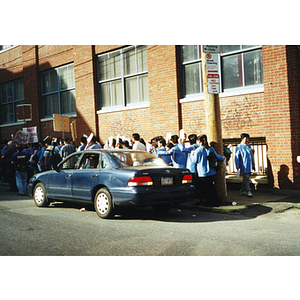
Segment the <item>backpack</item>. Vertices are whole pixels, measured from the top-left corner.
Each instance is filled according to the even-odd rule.
[[[207,157],[207,159],[209,163],[209,167],[211,168],[215,168],[215,170],[218,170],[219,168],[219,160],[213,151],[212,152],[211,151]]]
[[[17,158],[16,165],[16,170],[19,172],[24,172],[28,170],[28,162],[26,158],[26,155],[25,157],[21,156],[18,160],[18,156]]]
[[[229,161],[229,160],[231,157],[232,151],[227,147],[223,145],[223,155],[225,156],[227,161]]]
[[[57,164],[61,162],[62,158],[61,157],[55,150],[55,146],[53,146],[52,150],[48,150],[50,153],[50,157],[49,161],[51,166],[57,166]]]

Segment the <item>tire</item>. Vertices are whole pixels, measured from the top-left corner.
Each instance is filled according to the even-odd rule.
[[[167,213],[172,207],[171,203],[162,203],[164,204],[160,204],[152,205],[152,207],[154,210],[155,211],[159,213]]]
[[[102,188],[98,190],[94,198],[94,205],[97,215],[101,218],[106,219],[110,218],[114,216],[114,211],[113,207],[111,194],[109,192],[106,188]]]
[[[47,197],[46,192],[44,186],[40,181],[35,187],[34,190],[34,195],[33,193],[35,205],[38,207],[45,207],[49,206],[50,203]]]

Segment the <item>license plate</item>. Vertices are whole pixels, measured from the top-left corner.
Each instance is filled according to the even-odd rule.
[[[162,177],[161,180],[161,185],[173,185],[173,178],[171,177]]]

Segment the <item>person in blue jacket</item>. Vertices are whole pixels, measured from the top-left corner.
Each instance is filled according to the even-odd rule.
[[[184,143],[179,143],[178,145],[180,149],[186,156],[186,168],[189,169],[193,177],[193,181],[192,182],[196,189],[199,194],[200,192],[199,183],[197,171],[197,165],[196,163],[192,161],[192,152],[196,150],[198,147],[197,142],[196,144],[197,135],[195,134],[190,134],[188,137],[189,142],[190,146],[187,147]]]
[[[198,204],[202,203],[205,206],[215,206],[219,204],[218,198],[215,186],[215,176],[216,172],[215,168],[211,168],[208,161],[207,157],[212,151],[220,161],[224,161],[225,158],[217,153],[212,147],[209,147],[206,135],[202,135],[197,137],[197,143],[198,147],[192,154],[192,163],[197,163],[197,169],[199,184],[199,188],[201,192],[199,199],[193,204]]]
[[[157,141],[157,147],[152,147],[152,153],[157,157],[162,159],[168,165],[172,163],[171,157],[171,153],[170,155],[161,155],[157,152],[160,151],[166,151],[166,142],[164,138],[162,137],[160,137]],[[156,152],[154,148],[156,148],[157,151]]]
[[[45,171],[45,160],[44,153],[47,147],[46,148],[45,143],[46,142],[42,141],[39,143],[41,148],[39,155],[39,159],[38,164],[40,167],[40,171]]]
[[[249,143],[249,134],[245,133],[241,134],[241,143],[236,147],[235,158],[236,169],[243,175],[242,189],[240,190],[241,194],[245,194],[249,197],[253,196],[252,195],[250,187],[250,175],[251,173],[255,168],[253,153],[253,151],[250,146]]]
[[[185,156],[178,146],[178,142],[179,138],[178,135],[174,135],[172,136],[171,137],[171,141],[174,146],[173,147],[173,148],[168,151],[164,151],[158,150],[157,149],[158,155],[164,156],[162,155],[172,155],[172,163],[174,167],[183,168],[187,167],[186,166],[186,160]]]

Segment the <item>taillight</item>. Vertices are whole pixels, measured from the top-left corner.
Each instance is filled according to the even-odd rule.
[[[135,177],[131,178],[128,182],[128,186],[148,186],[153,185],[153,181],[152,181],[151,177],[147,176],[142,176],[144,177]]]
[[[182,180],[182,184],[185,184],[192,183],[192,175],[190,174],[188,175],[184,175],[183,179]]]

